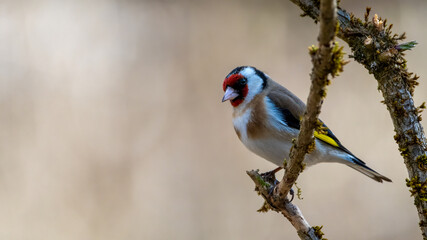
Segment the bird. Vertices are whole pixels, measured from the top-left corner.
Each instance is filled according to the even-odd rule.
[[[230,101],[233,108],[232,119],[235,131],[241,142],[252,152],[278,166],[277,170],[284,165],[284,160],[289,156],[290,150],[293,144],[293,140],[297,138],[300,130],[300,121],[306,109],[306,105],[299,98],[286,88],[272,80],[268,75],[254,67],[250,66],[240,66],[231,71],[225,78],[223,82],[224,95],[221,102]],[[322,131],[314,131],[315,147],[313,151],[306,155],[304,162],[308,167],[318,163],[328,162],[344,164],[354,169],[378,182],[386,181],[391,183],[390,179],[370,168],[366,164],[347,149],[343,145],[326,125],[319,119],[322,125]]]

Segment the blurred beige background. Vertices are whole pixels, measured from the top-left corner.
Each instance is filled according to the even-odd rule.
[[[307,47],[316,42],[317,28],[310,19],[298,17],[301,11],[289,1],[200,1],[21,1],[13,0],[0,2],[0,239],[14,240],[165,239],[298,239],[294,229],[281,215],[274,213],[260,214],[255,211],[264,203],[253,190],[253,184],[244,171],[251,169],[271,170],[274,166],[246,150],[235,135],[231,121],[231,107],[229,103],[221,103],[223,78],[236,66],[253,64],[305,100],[308,92],[310,64]],[[328,239],[420,239],[417,214],[405,183],[407,173],[394,141],[392,124],[375,81],[360,64],[351,62],[330,87],[321,117],[348,148],[372,167],[392,179],[393,183],[379,184],[347,167],[333,164],[318,165],[304,172],[298,182],[303,191],[304,200],[295,200],[311,224],[323,226]],[[417,105],[427,100],[426,36],[427,1],[357,1],[342,0],[342,6],[362,17],[366,6],[373,6],[373,12],[387,17],[396,32],[407,32],[408,40],[417,40],[420,44],[407,55],[409,69],[422,76],[415,97]]]

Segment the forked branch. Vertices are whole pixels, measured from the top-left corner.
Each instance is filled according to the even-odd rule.
[[[406,59],[404,57],[404,51],[409,50],[415,46],[416,42],[412,41],[405,43],[399,42],[405,38],[405,34],[392,34],[391,30],[392,24],[386,25],[387,20],[379,18],[376,14],[371,18],[369,17],[370,7],[367,10],[363,21],[348,13],[344,9],[338,8],[338,17],[339,27],[337,36],[349,44],[354,59],[361,64],[372,74],[378,82],[378,88],[382,93],[386,105],[391,117],[396,135],[394,136],[408,171],[409,177],[406,181],[414,200],[420,220],[419,224],[424,239],[427,239],[427,142],[421,122],[420,112],[426,107],[423,103],[419,108],[415,106],[413,98],[414,90],[417,85],[418,76],[408,72]],[[317,22],[319,18],[319,7],[318,0],[290,0],[303,10],[305,15],[309,16]]]

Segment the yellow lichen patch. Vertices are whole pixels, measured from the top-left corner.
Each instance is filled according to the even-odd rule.
[[[340,47],[338,43],[339,42],[335,42],[333,47],[332,50],[331,69],[331,73],[332,77],[340,76],[339,75],[342,71],[343,73],[343,66],[350,62],[349,61],[343,60],[345,53],[343,50],[343,47]]]
[[[321,230],[323,228],[323,224],[322,226],[315,226],[311,227],[313,228],[315,232],[314,233],[319,239],[323,240],[327,240],[327,239],[322,237],[325,235]]]
[[[302,191],[300,187],[298,187],[297,182],[295,182],[295,186],[297,190],[297,193],[296,194],[299,200],[302,200],[303,199],[302,195]]]
[[[427,201],[427,182],[425,181],[420,181],[420,180],[417,175],[411,179],[412,180],[406,179],[406,186],[410,188],[411,196],[416,196],[416,200]]]
[[[317,46],[313,45],[308,48],[309,50],[309,54],[312,56],[316,54],[319,49]]]
[[[427,157],[424,153],[423,155],[418,156],[416,159],[417,164],[419,169],[423,171],[427,171]]]
[[[307,150],[307,154],[308,154],[314,151],[315,149],[315,141],[313,141],[308,145]]]
[[[269,211],[270,209],[271,211],[271,208],[267,201],[264,201],[264,202],[260,209],[257,210],[257,212],[264,212],[264,213]]]

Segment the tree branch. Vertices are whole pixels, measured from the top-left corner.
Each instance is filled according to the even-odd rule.
[[[325,95],[328,81],[327,77],[330,73],[333,75],[331,64],[332,60],[332,47],[335,34],[336,24],[336,1],[330,0],[323,0],[321,3],[321,8],[319,40],[319,49],[311,48],[311,52],[313,65],[311,76],[312,83],[307,101],[307,108],[301,123],[301,127],[300,132],[295,144],[290,153],[290,160],[286,167],[286,171],[282,181],[278,184],[277,191],[278,193],[286,196],[297,179],[300,173],[303,169],[303,161],[306,154],[313,149],[314,140],[313,137],[314,130],[317,125],[323,99]]]
[[[271,194],[274,188],[275,179],[272,179],[265,175],[259,174],[258,170],[247,171],[247,173],[251,178],[254,182],[256,186],[256,190],[265,200],[267,204],[263,206],[264,207],[258,211],[266,211],[270,209],[283,214],[291,223],[297,231],[299,237],[304,240],[317,240],[322,238],[317,235],[317,233],[315,229],[311,227],[302,214],[299,208],[295,205],[290,202],[285,196],[282,198],[278,198],[272,194]]]
[[[392,23],[387,28],[386,21],[375,15],[370,22],[369,17],[370,8],[368,8],[363,21],[346,12],[345,10],[338,8],[338,19],[340,26],[337,35],[350,46],[355,60],[360,63],[374,76],[383,95],[385,103],[390,114],[396,134],[394,137],[398,145],[408,171],[409,179],[406,180],[412,196],[414,196],[414,203],[417,209],[420,220],[419,224],[424,239],[427,239],[427,143],[419,114],[425,106],[415,107],[413,99],[414,88],[418,84],[416,75],[409,73],[406,67],[406,61],[403,56],[403,51],[410,49],[417,43],[413,41],[408,43],[399,44],[398,41],[405,39],[405,33],[399,36],[391,33]],[[290,0],[303,10],[305,15],[309,16],[317,22],[319,17],[319,8],[317,0]]]
[[[296,141],[290,152],[290,159],[285,168],[285,174],[281,182],[273,189],[275,179],[271,181],[266,175],[261,175],[256,171],[247,172],[255,183],[257,191],[264,197],[270,208],[283,214],[291,223],[296,229],[301,239],[320,239],[318,232],[308,224],[298,207],[290,202],[287,198],[288,193],[302,171],[304,167],[303,162],[305,155],[314,149],[314,141],[313,136],[314,130],[318,125],[318,116],[320,113],[323,98],[325,97],[326,89],[328,82],[328,74],[335,76],[339,68],[334,65],[333,52],[334,48],[333,43],[336,27],[336,0],[322,0],[321,3],[320,29],[318,38],[319,42],[319,48],[313,47],[310,50],[313,66],[311,76],[312,83],[307,101],[307,108],[302,120],[301,125],[300,132]]]

